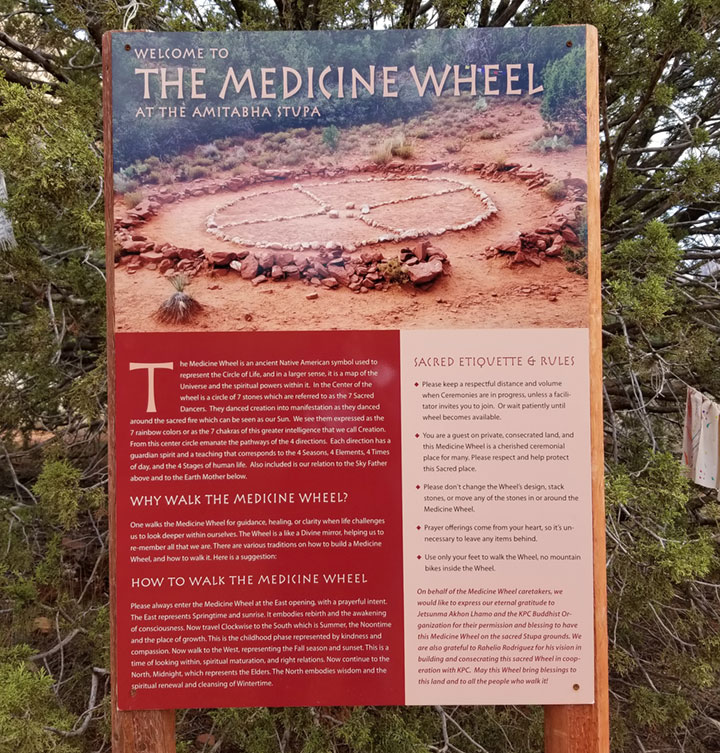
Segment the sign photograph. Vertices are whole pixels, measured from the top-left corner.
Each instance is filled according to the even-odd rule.
[[[112,33],[106,37],[106,112],[110,114],[108,288],[111,363],[114,650],[117,706],[122,710],[263,706],[482,704],[593,704],[595,679],[593,508],[601,510],[602,422],[594,395],[599,384],[599,285],[597,132],[588,115],[596,40],[590,27],[360,32]]]

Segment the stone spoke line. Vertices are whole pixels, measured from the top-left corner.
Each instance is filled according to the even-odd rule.
[[[383,242],[414,239],[423,236],[437,236],[449,231],[472,229],[497,212],[496,206],[486,193],[469,183],[455,179],[420,176],[413,176],[409,178],[350,178],[339,181],[325,181],[306,187],[297,182],[291,187],[261,191],[237,197],[216,207],[206,219],[206,230],[217,238],[237,245],[298,251],[320,246],[318,241],[284,244],[273,241],[257,241],[229,235],[223,231],[228,228],[304,219],[325,214],[333,218],[340,218],[340,212],[311,191],[310,188],[379,182],[388,183],[403,183],[411,181],[452,184],[448,187],[370,204],[366,203],[361,206],[359,216],[349,215],[343,219],[357,219],[371,227],[386,231],[387,235],[382,235],[377,238],[358,241],[354,246],[365,246]],[[398,228],[380,222],[370,217],[371,209],[461,192],[469,191],[480,200],[484,210],[466,222],[445,227],[423,228]],[[234,220],[223,223],[218,223],[218,214],[249,199],[280,194],[296,192],[306,196],[319,205],[317,210],[291,215],[280,215],[271,217]],[[348,203],[345,209],[354,209],[356,204]]]

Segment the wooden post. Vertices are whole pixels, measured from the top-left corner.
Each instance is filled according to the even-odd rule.
[[[600,187],[599,136],[598,39],[596,29],[588,25],[586,38],[588,191],[587,196],[588,226],[588,268],[590,299],[590,384],[594,586],[595,705],[545,706],[545,753],[609,753],[609,737],[608,661],[604,481],[601,316],[600,271]]]
[[[175,714],[174,710],[162,711],[118,711],[117,706],[117,672],[115,607],[116,593],[115,553],[116,541],[115,466],[115,404],[114,303],[114,232],[112,142],[112,32],[107,32],[103,38],[103,129],[105,154],[104,172],[105,225],[106,237],[107,318],[108,398],[109,531],[110,637],[110,662],[112,697],[112,753],[175,753]]]

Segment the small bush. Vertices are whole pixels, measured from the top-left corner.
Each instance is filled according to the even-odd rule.
[[[232,151],[228,151],[220,164],[221,169],[226,170],[232,169],[244,163],[247,159],[247,155],[243,147],[235,147]]]
[[[530,147],[532,151],[548,153],[546,152],[558,151],[562,152],[566,151],[571,147],[571,140],[566,136],[559,137],[554,134],[551,138],[545,137],[539,139],[532,143]]]
[[[125,204],[128,208],[134,208],[137,204],[143,200],[144,194],[140,191],[132,191],[124,195],[123,200]]]
[[[274,144],[283,144],[291,137],[290,133],[283,131],[269,135],[267,138],[267,141]]]
[[[450,154],[454,154],[458,153],[463,150],[464,145],[460,142],[451,142],[445,146],[446,151]]]
[[[114,176],[114,190],[118,193],[125,194],[133,192],[137,190],[139,186],[138,181],[128,177],[122,173],[116,173]]]
[[[558,201],[567,197],[567,190],[563,182],[560,181],[556,181],[551,183],[545,187],[544,191],[547,196],[553,200]]]
[[[389,142],[386,142],[373,151],[371,159],[375,164],[384,165],[390,162],[392,158],[391,148]]]
[[[202,157],[194,160],[193,165],[203,167],[209,167],[214,164],[214,160],[207,158]]]
[[[193,165],[187,169],[186,173],[189,180],[193,180],[206,177],[210,175],[210,171],[205,166],[197,165]]]
[[[399,158],[404,160],[408,160],[413,158],[415,154],[415,150],[412,145],[407,143],[402,144],[394,147],[391,150],[392,155]]]
[[[295,166],[302,163],[304,160],[304,154],[302,150],[294,150],[289,152],[284,156],[282,161],[284,165],[289,166]]]
[[[407,272],[403,267],[399,259],[394,258],[378,264],[378,270],[388,283],[401,285],[409,281],[409,277]]]
[[[224,151],[232,147],[233,143],[233,139],[230,137],[219,139],[219,140],[215,141],[215,145],[219,150]]]
[[[425,129],[414,132],[414,136],[417,138],[423,140],[429,139],[432,135],[430,131],[428,130],[423,130]]]
[[[479,138],[483,140],[492,140],[496,139],[500,137],[500,133],[489,128],[486,128],[481,130],[478,134]]]
[[[566,264],[566,268],[571,272],[583,276],[587,276],[588,269],[587,266],[587,250],[584,246],[579,248],[574,248],[566,244],[563,248],[562,255]]]
[[[395,157],[405,160],[410,159],[414,157],[415,151],[413,146],[407,142],[404,134],[400,134],[395,136],[388,142],[390,154]]]
[[[336,151],[338,147],[340,138],[340,131],[334,124],[323,129],[322,136],[322,143],[331,149],[332,152]]]
[[[220,150],[213,144],[199,146],[195,149],[195,153],[198,157],[210,160],[209,164],[220,158]],[[200,161],[197,159],[196,163]]]
[[[162,183],[163,173],[161,170],[152,170],[145,178],[145,182],[149,184],[156,185]]]
[[[483,95],[479,95],[475,102],[474,109],[479,112],[486,112],[489,106],[486,99]]]

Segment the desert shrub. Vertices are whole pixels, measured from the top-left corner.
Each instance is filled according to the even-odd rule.
[[[378,270],[385,279],[388,282],[392,284],[403,284],[409,281],[408,273],[398,258],[394,258],[378,263]]]
[[[268,168],[270,164],[270,160],[265,156],[259,156],[250,162],[259,169],[264,169]]]
[[[205,166],[199,165],[193,165],[188,168],[186,172],[188,180],[193,180],[206,177],[210,175],[210,171]]]
[[[247,159],[247,155],[243,147],[237,147],[227,153],[220,164],[220,167],[224,170],[228,170],[236,167],[244,163]]]
[[[233,137],[227,137],[226,138],[220,139],[214,142],[216,148],[222,151],[226,150],[232,147],[233,143]]]
[[[545,194],[550,198],[556,201],[564,199],[567,195],[567,190],[563,182],[559,181],[555,181],[546,186],[544,190]]]
[[[386,141],[372,152],[371,161],[379,165],[384,165],[391,161],[392,157],[390,141]]]
[[[571,145],[570,139],[566,136],[558,137],[556,134],[551,137],[542,137],[533,142],[530,147],[532,151],[540,152],[563,151],[567,151]]]
[[[114,190],[119,193],[126,194],[137,190],[139,186],[138,181],[125,175],[123,172],[114,174]]]
[[[401,159],[406,160],[411,159],[415,156],[415,151],[414,146],[408,143],[404,143],[393,147],[391,150],[392,155]]]
[[[140,191],[132,191],[124,195],[123,200],[125,204],[128,208],[132,208],[138,204],[144,198],[144,194]]]
[[[291,137],[290,133],[283,131],[269,135],[267,138],[267,141],[274,144],[283,144]]]
[[[307,138],[311,132],[306,128],[300,127],[298,128],[294,128],[290,130],[290,134],[295,138]]]
[[[429,139],[432,135],[430,131],[425,129],[420,129],[414,133],[415,138],[423,140]]]
[[[407,142],[404,134],[398,134],[389,141],[389,151],[392,156],[402,159],[411,159],[414,155],[415,151],[413,145]]]
[[[301,149],[297,149],[290,151],[285,155],[284,154],[282,161],[284,165],[289,166],[294,166],[300,164],[304,161],[304,153]]]
[[[474,109],[479,112],[484,112],[488,110],[489,105],[486,99],[483,95],[479,95],[476,100],[474,105]]]
[[[145,164],[151,168],[160,166],[162,163],[160,159],[156,156],[150,156],[145,160]]]
[[[478,137],[483,140],[491,140],[496,139],[500,137],[500,133],[490,128],[485,128],[478,133]]]
[[[195,160],[192,164],[195,166],[205,167],[209,167],[214,164],[214,160],[204,157],[202,157]]]
[[[583,276],[587,276],[587,251],[585,247],[575,248],[565,244],[562,251],[562,256],[566,264],[566,268],[573,273]]]
[[[209,164],[220,158],[220,150],[213,143],[196,147],[195,153],[198,157],[211,160]],[[196,163],[200,161],[197,159]]]
[[[336,151],[338,147],[340,138],[340,131],[334,124],[323,129],[322,136],[322,143],[331,149],[331,151]]]
[[[149,184],[156,185],[162,183],[163,173],[161,170],[152,170],[145,178],[145,182]]]
[[[451,142],[445,146],[446,151],[450,154],[455,154],[460,152],[464,147],[463,143],[459,142]]]

